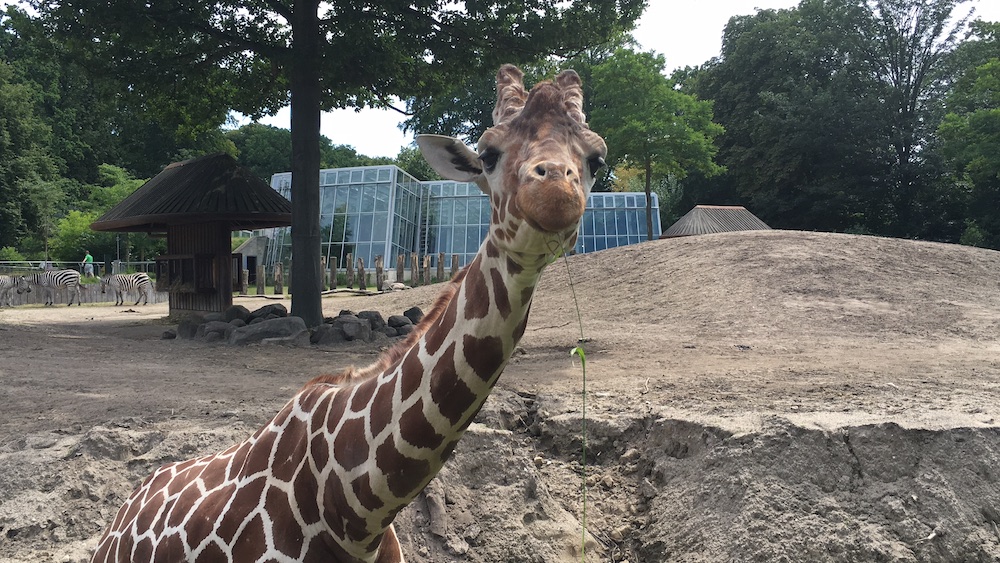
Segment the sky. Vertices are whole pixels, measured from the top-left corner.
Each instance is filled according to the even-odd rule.
[[[649,0],[649,6],[640,19],[633,34],[643,51],[653,50],[665,56],[668,74],[673,69],[700,65],[720,53],[724,26],[732,16],[751,15],[759,9],[783,9],[797,6],[800,0],[698,0],[691,2],[672,2],[665,0]],[[351,145],[362,155],[395,157],[401,147],[412,142],[412,135],[403,133],[397,126],[406,117],[395,111],[366,109],[359,111],[346,109],[323,113],[321,117],[321,134],[329,138],[336,145]],[[1000,0],[973,0],[978,17],[990,21],[1000,21]],[[262,123],[285,128],[290,128],[289,112],[287,107],[274,116],[263,118]],[[399,103],[397,107],[404,108],[404,103]]]

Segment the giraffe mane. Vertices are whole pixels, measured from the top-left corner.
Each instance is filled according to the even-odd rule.
[[[408,335],[385,352],[372,364],[361,369],[352,365],[335,374],[323,374],[315,377],[306,383],[304,389],[315,385],[348,385],[361,382],[382,373],[401,362],[405,354],[429,329],[441,317],[448,305],[455,297],[467,272],[468,265],[455,275],[437,297],[433,306]]]

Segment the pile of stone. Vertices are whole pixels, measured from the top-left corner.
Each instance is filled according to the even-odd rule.
[[[199,319],[187,319],[180,322],[176,330],[167,330],[162,337],[166,339],[177,338],[196,339],[208,342],[224,342],[236,346],[258,343],[282,344],[295,346],[330,345],[346,342],[373,342],[378,339],[406,337],[424,315],[418,307],[413,307],[398,315],[391,315],[387,320],[377,311],[362,311],[357,313],[347,310],[341,311],[337,316],[324,319],[324,323],[310,331],[301,317],[289,316],[286,307],[281,303],[267,305],[252,312],[242,305],[234,305],[222,313],[210,313]]]

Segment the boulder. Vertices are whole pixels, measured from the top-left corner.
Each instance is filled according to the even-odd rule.
[[[224,316],[227,323],[237,319],[241,320],[245,325],[247,320],[250,318],[251,313],[244,305],[233,305],[224,312]]]
[[[418,324],[421,319],[423,318],[424,314],[419,307],[414,306],[410,308],[403,312],[403,316],[409,318],[413,324]]]
[[[379,311],[369,310],[362,311],[357,314],[357,318],[368,320],[373,331],[382,332],[387,326],[386,322]]]
[[[394,328],[398,328],[405,325],[411,325],[414,323],[408,317],[401,315],[391,315],[387,320],[387,326]]]
[[[318,345],[329,345],[341,343],[347,340],[342,328],[333,326],[332,322],[330,323],[325,323],[317,327],[312,333],[310,339],[310,343]]]
[[[261,318],[267,318],[272,314],[275,318],[288,316],[286,307],[280,303],[275,303],[273,304],[266,305],[250,313],[247,323],[249,324],[252,319]]]
[[[243,327],[235,328],[229,338],[229,345],[245,345],[259,342],[266,338],[276,338],[293,336],[308,328],[300,317],[285,316],[259,322],[255,322]]]
[[[336,318],[331,326],[342,331],[346,341],[353,341],[358,340],[369,341],[372,339],[372,331],[370,321],[352,316],[344,315]]]

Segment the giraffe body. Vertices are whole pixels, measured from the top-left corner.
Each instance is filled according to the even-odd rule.
[[[271,421],[245,441],[221,453],[161,467],[132,494],[98,544],[92,563],[139,561],[239,562],[248,561],[368,563],[402,563],[402,551],[392,525],[393,519],[438,473],[488,396],[524,332],[535,284],[548,261],[574,245],[585,202],[606,152],[604,141],[585,126],[579,77],[570,70],[525,92],[519,70],[507,64],[497,73],[498,95],[493,127],[480,138],[478,154],[449,137],[421,136],[417,139],[426,158],[445,178],[476,182],[490,197],[492,209],[490,232],[473,261],[452,280],[414,332],[368,367],[313,379]]]

